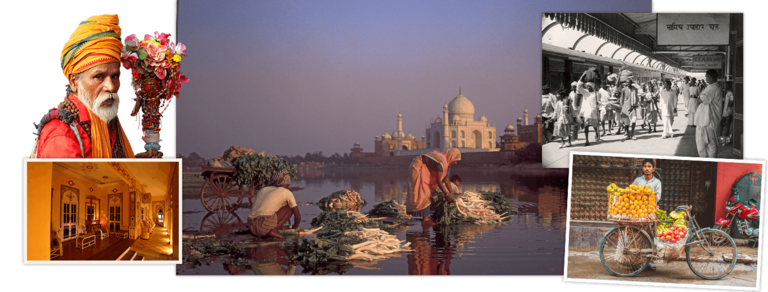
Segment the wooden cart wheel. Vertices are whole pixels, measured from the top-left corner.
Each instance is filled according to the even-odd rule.
[[[204,234],[226,234],[233,230],[238,230],[244,227],[243,222],[236,213],[227,211],[219,211],[215,212],[211,212],[206,215],[201,222],[200,227],[200,232]]]
[[[201,190],[201,200],[205,208],[210,212],[221,210],[225,210],[232,211],[236,210],[242,199],[239,195],[242,193],[241,188],[234,180],[231,176],[223,174],[214,174],[204,184]],[[231,196],[239,196],[235,199],[231,198]]]

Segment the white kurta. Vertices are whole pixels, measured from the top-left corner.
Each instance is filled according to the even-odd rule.
[[[701,102],[696,110],[696,116],[695,121],[696,127],[696,134],[695,138],[698,152],[700,157],[704,157],[715,158],[717,151],[717,134],[722,116],[722,107],[723,97],[722,90],[719,83],[715,82],[706,87],[700,95]]]

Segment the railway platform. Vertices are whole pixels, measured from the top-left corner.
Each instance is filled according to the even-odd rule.
[[[611,135],[601,136],[602,141],[596,142],[594,138],[594,133],[590,127],[590,146],[585,146],[584,130],[579,131],[579,140],[572,141],[572,147],[560,148],[561,143],[559,139],[555,141],[542,145],[542,167],[547,168],[569,168],[570,151],[597,152],[628,153],[654,155],[698,157],[695,139],[695,128],[687,126],[686,110],[681,98],[677,106],[678,114],[673,123],[673,138],[662,139],[663,120],[658,122],[656,133],[648,133],[648,128],[644,129],[638,124],[635,129],[636,140],[622,141],[625,134],[615,135],[617,128],[613,129]],[[724,147],[719,146],[717,158],[741,159],[741,157],[734,155],[733,145],[729,144]]]

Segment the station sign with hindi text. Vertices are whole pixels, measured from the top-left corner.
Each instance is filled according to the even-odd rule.
[[[693,57],[693,70],[706,69],[721,69],[723,61],[722,55],[698,55]]]
[[[726,13],[659,13],[657,16],[657,41],[658,45],[727,45],[729,41],[730,25],[730,14]]]

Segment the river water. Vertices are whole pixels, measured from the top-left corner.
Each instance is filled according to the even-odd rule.
[[[192,267],[178,264],[176,273],[184,275],[210,274],[292,274],[297,275],[318,274],[381,275],[449,274],[454,275],[563,275],[563,269],[567,198],[567,170],[546,176],[523,176],[501,171],[470,169],[456,169],[451,172],[462,176],[461,191],[493,191],[503,194],[518,211],[509,222],[497,225],[467,225],[422,227],[419,221],[412,221],[413,225],[394,232],[399,239],[409,241],[414,251],[371,264],[343,264],[325,267],[304,267],[290,264],[284,257],[290,256],[298,239],[288,238],[282,240],[285,244],[254,247],[244,253],[257,264],[239,266],[220,259],[211,259],[211,263]],[[299,170],[299,177],[290,186],[302,188],[293,192],[302,216],[301,227],[310,228],[309,222],[322,211],[316,205],[307,205],[340,190],[356,190],[368,203],[360,212],[367,212],[375,204],[392,199],[403,202],[407,196],[407,171],[390,169],[326,169]],[[251,208],[240,208],[233,212],[206,212],[199,198],[201,179],[192,173],[184,173],[183,230],[201,233],[230,233],[244,228]],[[254,236],[239,234],[235,240],[255,240]]]

